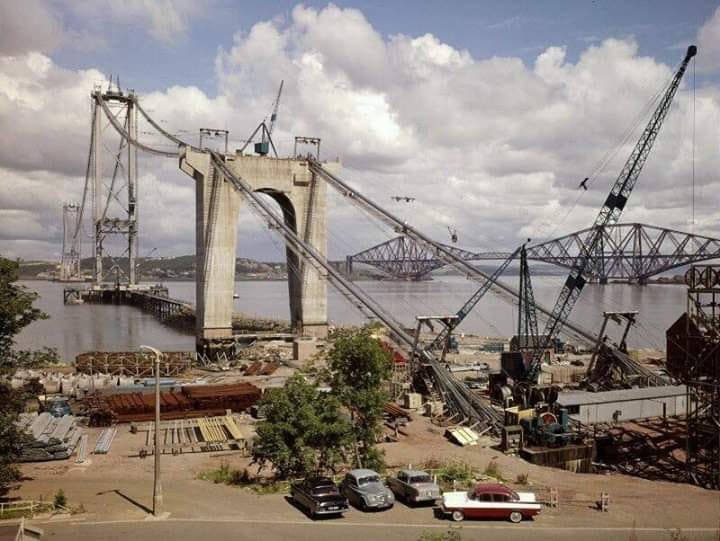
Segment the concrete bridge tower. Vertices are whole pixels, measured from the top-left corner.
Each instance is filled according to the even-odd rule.
[[[238,219],[243,196],[213,167],[208,153],[188,149],[180,157],[180,168],[196,181],[196,338],[198,350],[209,354],[232,345],[232,316]],[[286,224],[325,257],[327,250],[326,207],[326,184],[310,171],[305,159],[281,159],[237,153],[233,156],[228,156],[226,164],[231,171],[259,192],[267,194],[279,204]],[[324,338],[327,334],[327,276],[306,264],[288,247],[287,254],[289,295],[291,323],[295,333]],[[339,172],[340,163],[328,163],[323,166],[333,172]]]

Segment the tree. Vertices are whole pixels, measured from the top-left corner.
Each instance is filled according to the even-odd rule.
[[[16,285],[18,264],[5,258],[0,257],[0,373],[6,373],[12,371],[16,367],[19,354],[13,350],[15,336],[25,327],[36,320],[48,318],[48,316],[38,308],[33,307],[33,304],[38,297],[37,293],[33,292],[22,286]]]
[[[257,425],[257,437],[253,446],[253,461],[261,468],[271,464],[279,478],[300,477],[336,470],[336,465],[344,461],[345,454],[351,443],[351,430],[349,422],[340,415],[340,404],[337,398],[329,393],[322,392],[306,381],[302,375],[296,374],[287,380],[283,388],[270,390],[259,405],[267,418]]]
[[[21,286],[16,285],[18,264],[0,256],[0,376],[12,373],[17,365],[18,359],[34,359],[36,355],[16,352],[13,348],[15,335],[35,320],[49,317],[38,309],[32,306],[38,295]],[[0,489],[4,489],[11,483],[19,479],[19,471],[14,463],[18,456],[23,436],[17,429],[16,423],[19,413],[23,410],[24,393],[14,390],[5,382],[0,380]]]
[[[23,409],[24,396],[22,392],[12,389],[9,384],[0,381],[0,492],[4,491],[8,485],[20,479],[20,472],[14,464],[19,455],[24,436],[18,429],[16,423],[19,412]]]
[[[381,342],[372,336],[370,330],[366,328],[356,332],[340,333],[328,355],[329,379],[334,392],[342,403],[351,413],[353,433],[357,445],[356,452],[358,466],[382,470],[384,466],[383,453],[374,446],[380,435],[384,404],[388,398],[382,386],[390,376],[392,367],[390,354],[383,348]]]

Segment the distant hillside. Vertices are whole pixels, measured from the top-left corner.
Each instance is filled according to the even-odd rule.
[[[195,255],[184,255],[173,257],[147,258],[139,258],[137,265],[137,271],[141,279],[149,281],[158,280],[194,280],[196,274]],[[287,279],[287,267],[285,262],[262,262],[245,258],[236,258],[236,277],[240,280],[246,279],[283,280]],[[56,277],[58,270],[58,263],[43,261],[29,261],[20,263],[19,275],[21,279],[52,279]],[[126,257],[118,258],[104,257],[103,266],[112,277],[112,269],[120,269],[121,276],[128,273],[128,261]],[[94,264],[94,258],[84,258],[81,262],[81,272],[89,279],[92,275]],[[363,272],[357,276],[363,278],[373,278],[376,274],[372,272]],[[342,263],[332,263],[341,269]]]

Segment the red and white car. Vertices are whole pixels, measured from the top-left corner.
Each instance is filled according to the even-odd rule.
[[[514,523],[518,523],[525,519],[530,518],[538,514],[541,509],[541,504],[537,502],[534,493],[526,492],[517,492],[502,484],[478,484],[472,490],[459,492],[447,492],[442,495],[441,509],[445,514],[449,514],[454,521],[461,521],[467,518],[508,519]]]

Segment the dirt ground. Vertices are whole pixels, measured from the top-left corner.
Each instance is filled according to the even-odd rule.
[[[515,456],[507,456],[491,447],[498,442],[485,437],[478,446],[462,448],[449,442],[443,435],[445,429],[432,425],[426,417],[415,416],[405,429],[408,435],[397,442],[383,444],[388,464],[393,467],[422,464],[430,460],[441,461],[458,460],[472,464],[483,470],[490,461],[495,461],[503,478],[513,485],[519,474],[527,474],[529,486],[522,489],[536,491],[540,500],[547,499],[551,486],[559,491],[560,508],[545,510],[536,522],[554,526],[604,526],[680,528],[700,527],[720,528],[720,492],[710,491],[686,484],[646,480],[619,474],[579,474],[532,465]],[[91,455],[87,464],[79,465],[73,460],[22,465],[22,470],[27,479],[9,495],[26,499],[51,499],[60,487],[65,491],[70,505],[82,504],[88,517],[105,520],[119,520],[141,518],[146,514],[152,501],[153,459],[134,456],[145,441],[144,433],[130,434],[128,425],[121,425],[108,455]],[[198,473],[219,467],[224,461],[234,468],[250,467],[249,459],[236,452],[162,455],[162,475],[166,508],[174,517],[205,518],[237,516],[240,512],[273,520],[287,519],[288,513],[298,513],[290,508],[282,495],[259,496],[246,489],[218,485],[197,479]],[[593,509],[602,491],[610,494],[610,509],[607,514]],[[415,509],[412,520],[431,520],[430,513]],[[89,429],[89,442],[94,443],[101,429]]]

